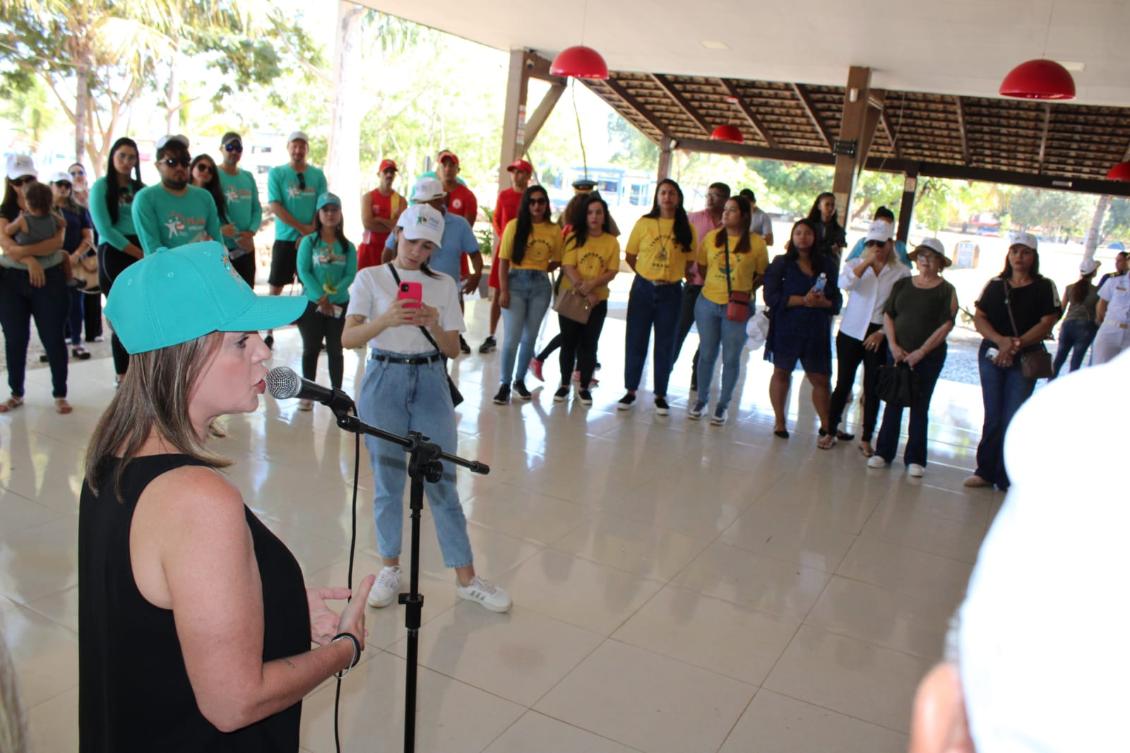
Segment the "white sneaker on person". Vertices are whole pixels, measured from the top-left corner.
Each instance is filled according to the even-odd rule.
[[[868,459],[866,467],[876,469],[886,468],[888,465],[887,461],[878,455],[874,455]]]
[[[399,566],[385,566],[381,570],[368,595],[367,602],[370,607],[383,608],[397,601],[400,592],[401,578],[401,570]]]
[[[504,589],[480,577],[476,576],[469,585],[463,586],[457,582],[457,595],[461,598],[474,602],[493,612],[505,613],[512,607],[512,600]]]
[[[693,406],[688,412],[688,418],[692,420],[700,420],[706,411],[706,403],[702,401],[696,401]]]
[[[910,477],[917,478],[923,478],[925,471],[925,467],[922,465],[914,463],[910,463],[907,468],[907,472]]]

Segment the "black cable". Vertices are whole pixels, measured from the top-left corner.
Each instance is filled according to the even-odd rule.
[[[359,480],[360,434],[355,433],[354,479],[353,480],[351,533],[347,577],[347,587],[352,593],[354,563],[357,531],[357,504]],[[341,753],[339,722],[340,699],[342,682],[342,678],[338,677],[336,681],[334,709],[334,728],[335,748],[337,753]]]

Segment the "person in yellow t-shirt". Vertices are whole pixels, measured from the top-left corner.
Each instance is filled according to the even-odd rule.
[[[592,405],[591,384],[596,364],[597,346],[607,312],[608,285],[618,272],[620,261],[620,249],[618,240],[612,233],[610,216],[607,204],[597,193],[586,198],[578,217],[584,217],[584,222],[576,225],[573,233],[566,237],[562,265],[561,295],[571,289],[586,297],[591,307],[588,321],[584,325],[559,314],[560,326],[563,340],[560,353],[561,384],[554,396],[555,402],[563,402],[569,395],[569,377],[573,373],[575,361],[580,374],[578,396],[583,405]]]
[[[698,370],[699,377],[697,397],[688,417],[696,420],[702,417],[707,407],[714,368],[720,346],[723,360],[721,388],[711,419],[712,425],[723,425],[727,419],[728,407],[740,370],[742,352],[746,337],[746,321],[752,309],[754,291],[760,285],[768,265],[767,247],[760,236],[750,232],[751,206],[746,198],[738,196],[727,200],[723,208],[722,227],[707,233],[697,253],[697,263],[704,272],[704,287],[695,307],[695,322],[700,338]],[[728,314],[731,292],[746,294],[750,304],[740,320],[731,319]]]
[[[549,195],[542,186],[530,186],[523,193],[516,218],[507,223],[500,241],[499,254],[499,299],[504,325],[500,387],[493,400],[497,404],[509,404],[512,386],[520,399],[527,400],[532,397],[524,382],[541,323],[549,307],[552,292],[548,273],[557,268],[561,260],[562,240],[559,228],[550,221]]]
[[[656,332],[653,356],[654,381],[653,390],[657,415],[666,416],[669,412],[666,395],[672,362],[682,297],[682,280],[694,258],[697,242],[683,205],[683,192],[676,181],[665,179],[658,184],[651,211],[639,219],[631,232],[625,251],[627,262],[636,273],[630,293],[627,314],[625,366],[625,394],[618,403],[617,410],[629,410],[635,402],[652,329]]]

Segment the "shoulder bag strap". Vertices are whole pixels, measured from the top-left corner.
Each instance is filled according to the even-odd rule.
[[[732,296],[731,273],[730,259],[728,249],[729,245],[728,238],[728,234],[726,234],[725,239],[724,250],[726,269],[726,280],[728,299]],[[725,228],[721,231],[725,234]]]
[[[442,355],[442,351],[434,338],[428,330],[422,326],[418,326],[418,328],[431,345]],[[400,282],[399,276],[395,269],[394,262],[390,260],[387,265],[391,273],[396,284],[396,287],[399,288]]]
[[[1011,307],[1010,292],[1010,287],[1007,279],[1002,278],[1002,283],[1004,287],[1005,293],[1004,301],[1009,318],[1015,337],[1020,338],[1021,336],[1018,330]]]

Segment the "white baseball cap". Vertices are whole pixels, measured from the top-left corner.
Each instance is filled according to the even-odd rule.
[[[893,229],[891,224],[885,221],[873,221],[869,226],[866,237],[865,242],[877,241],[885,243],[893,237]]]
[[[1035,235],[1027,232],[1010,232],[1009,243],[1010,247],[1018,244],[1023,245],[1033,250],[1038,250],[1038,241]]]
[[[22,177],[29,176],[34,178],[38,178],[38,173],[35,167],[33,159],[27,155],[10,155],[7,160],[6,169],[6,173],[9,180],[13,180]]]
[[[400,216],[397,226],[403,229],[405,238],[412,240],[428,240],[437,246],[441,244],[445,223],[443,215],[437,210],[426,204],[415,204],[408,207]]]
[[[156,150],[159,152],[169,145],[171,143],[179,143],[186,149],[190,149],[190,142],[186,136],[179,134],[169,134],[159,138],[156,143]]]
[[[50,183],[56,183],[61,182],[72,183],[73,181],[72,176],[68,172],[62,171],[57,171],[51,175]]]
[[[442,184],[438,179],[427,177],[421,179],[415,184],[411,198],[413,202],[422,203],[445,197],[446,193],[443,189]]]
[[[1092,258],[1084,258],[1081,262],[1079,268],[1080,274],[1084,276],[1094,274],[1102,263]]]
[[[300,140],[304,142],[309,143],[309,139],[306,133],[300,130],[296,130],[289,135],[287,140],[287,144],[295,141]]]

